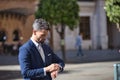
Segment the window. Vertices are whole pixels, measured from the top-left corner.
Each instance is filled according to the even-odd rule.
[[[13,41],[19,41],[19,31],[18,30],[14,30],[13,33]]]
[[[83,34],[83,40],[89,40],[90,38],[90,21],[89,17],[80,17],[79,32]]]
[[[6,41],[7,37],[6,38],[6,34],[4,30],[1,30],[0,33],[0,42],[2,42]]]

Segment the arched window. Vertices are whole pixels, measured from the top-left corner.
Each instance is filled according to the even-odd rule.
[[[6,38],[6,34],[4,30],[0,30],[0,42],[2,42],[6,41],[7,37]]]
[[[19,30],[14,30],[13,33],[13,41],[19,41],[20,37],[19,36]]]

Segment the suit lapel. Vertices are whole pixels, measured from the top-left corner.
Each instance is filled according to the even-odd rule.
[[[37,61],[38,59],[38,63],[39,61],[41,65],[41,63],[44,64],[44,63],[40,54],[34,43],[30,40],[31,48],[32,53],[35,57]]]

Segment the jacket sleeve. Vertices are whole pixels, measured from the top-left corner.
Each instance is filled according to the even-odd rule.
[[[56,54],[53,53],[53,61],[52,59],[53,63],[58,63],[60,66],[60,71],[61,73],[64,69],[65,64],[64,64],[63,60],[59,58]]]
[[[44,69],[43,68],[33,69],[31,67],[31,60],[29,50],[28,50],[25,48],[21,47],[19,50],[19,54],[18,58],[21,70],[21,72],[24,78],[31,78],[44,77]]]
[[[58,63],[60,66],[60,72],[63,71],[65,65],[63,60],[56,55],[49,46],[50,53],[52,53],[52,63]]]

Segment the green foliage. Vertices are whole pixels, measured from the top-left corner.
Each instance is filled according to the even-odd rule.
[[[108,18],[109,16],[110,21],[111,21],[115,23],[120,23],[120,0],[106,0],[105,5],[105,9],[107,13]]]
[[[43,18],[47,20],[50,24],[55,24],[53,25],[59,24],[63,24],[69,26],[70,29],[73,29],[76,24],[77,26],[78,20],[79,22],[79,17],[78,13],[79,11],[79,7],[77,3],[77,0],[40,0],[40,5],[39,3],[38,9],[35,14],[36,18],[42,17]]]

